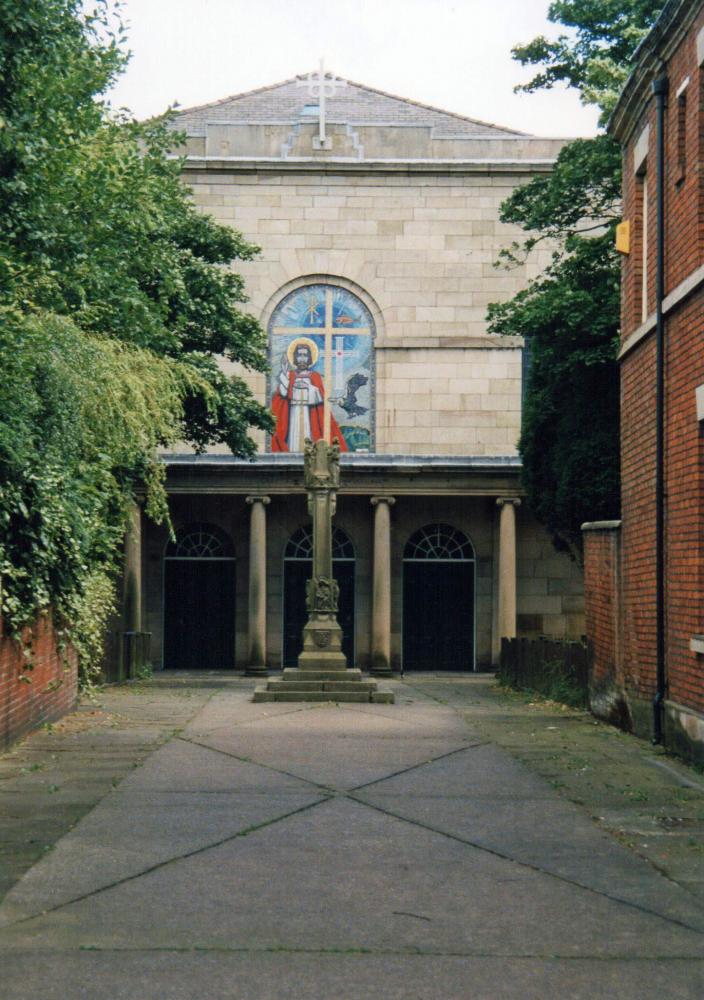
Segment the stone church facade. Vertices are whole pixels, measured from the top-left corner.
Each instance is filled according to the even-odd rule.
[[[128,632],[150,632],[150,658],[155,666],[247,669],[253,673],[295,662],[304,612],[301,596],[311,554],[299,438],[325,422],[343,448],[342,480],[335,523],[335,570],[341,584],[341,617],[348,657],[364,669],[486,669],[496,660],[502,635],[579,637],[583,631],[582,573],[568,557],[557,553],[522,501],[518,455],[525,355],[522,341],[487,334],[486,305],[513,296],[546,262],[548,251],[535,253],[529,264],[513,272],[495,269],[498,251],[519,235],[497,219],[501,202],[517,185],[551,168],[562,141],[537,138],[444,112],[348,82],[327,97],[322,138],[319,106],[302,78],[180,112],[174,125],[187,135],[184,177],[197,205],[262,248],[256,260],[237,264],[250,298],[248,308],[269,332],[271,374],[239,372],[277,415],[277,435],[257,437],[257,460],[243,461],[225,453],[167,455],[167,478],[176,542],[169,542],[165,531],[137,518],[128,546]]]

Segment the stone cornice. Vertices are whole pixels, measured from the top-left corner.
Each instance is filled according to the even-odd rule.
[[[520,469],[522,464],[519,456],[470,456],[406,455],[375,453],[347,453],[340,456],[341,465],[351,467],[410,468],[471,469]],[[303,458],[302,454],[282,453],[260,453],[249,459],[223,454],[163,453],[160,460],[168,466],[176,465],[237,467],[250,470],[266,468],[275,469],[289,467],[303,468]]]
[[[521,459],[511,456],[446,456],[342,455],[340,495],[375,497],[391,495],[400,503],[402,499],[421,495],[518,498],[523,492],[520,483]],[[162,457],[167,469],[167,490],[170,495],[211,494],[246,496],[265,494],[273,499],[306,494],[301,455],[264,454],[251,461],[223,455],[175,455]]]
[[[188,155],[184,158],[183,170],[186,175],[191,171],[208,171],[234,173],[263,173],[376,174],[522,174],[545,173],[552,171],[555,159],[481,159],[363,160],[344,158],[250,158]]]

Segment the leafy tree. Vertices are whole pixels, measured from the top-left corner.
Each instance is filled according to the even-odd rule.
[[[527,236],[500,253],[500,263],[509,267],[521,262],[539,244],[547,240],[553,251],[551,264],[539,278],[508,302],[489,306],[489,327],[492,332],[526,337],[531,351],[531,371],[525,391],[524,418],[519,448],[523,461],[523,481],[533,510],[549,531],[555,545],[580,558],[582,521],[617,517],[619,509],[619,378],[616,357],[618,345],[620,265],[614,246],[614,230],[620,214],[621,158],[619,147],[608,135],[600,134],[593,139],[579,139],[563,147],[552,172],[516,189],[501,207],[501,220],[524,228]],[[663,4],[650,0],[556,0],[549,6],[548,19],[571,30],[552,41],[541,36],[512,50],[522,64],[542,67],[532,80],[516,89],[532,92],[562,83],[578,89],[583,103],[599,105],[604,122],[629,71],[634,50],[656,18]]]
[[[241,309],[246,299],[242,278],[231,269],[232,261],[251,259],[258,249],[197,211],[180,180],[181,161],[169,154],[176,140],[166,118],[143,124],[110,109],[103,96],[125,64],[119,9],[108,0],[95,0],[95,9],[86,15],[81,0],[0,0],[0,299],[0,501],[2,598],[5,623],[19,633],[39,609],[53,605],[74,643],[91,656],[112,601],[110,584],[131,499],[145,488],[149,513],[160,519],[167,515],[159,448],[186,439],[198,449],[223,441],[238,455],[253,454],[249,427],[270,428],[270,417],[239,376],[225,375],[217,356],[261,372],[266,367],[264,334],[255,318]]]
[[[607,118],[628,75],[634,50],[648,32],[664,5],[664,0],[553,0],[548,9],[548,21],[570,28],[569,34],[561,34],[554,40],[539,35],[527,44],[515,46],[512,50],[513,57],[523,65],[542,66],[541,70],[527,83],[515,89],[529,93],[541,89],[550,89],[560,82],[578,89],[583,103],[596,105],[602,110],[602,125]]]

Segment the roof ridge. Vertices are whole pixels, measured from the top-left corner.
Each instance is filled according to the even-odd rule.
[[[473,124],[480,125],[516,135],[530,137],[533,133],[527,133],[495,123],[489,122],[451,111],[385,91],[359,82],[344,78],[345,82],[361,90],[440,114]],[[227,96],[223,98],[197,105],[184,108],[176,107],[176,114],[180,115],[215,107],[234,101],[270,91],[306,79],[310,74],[304,73],[278,82]],[[327,70],[326,75],[335,78],[336,74],[331,70]]]

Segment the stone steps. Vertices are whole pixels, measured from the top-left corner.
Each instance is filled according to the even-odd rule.
[[[326,670],[320,670],[306,669],[302,671],[298,668],[293,668],[289,667],[284,669],[281,676],[281,680],[286,681],[303,681],[308,682],[312,681],[335,682],[355,682],[362,681],[362,671],[357,668]]]
[[[291,691],[352,691],[356,690],[363,691],[371,691],[376,689],[376,683],[372,681],[311,681],[307,680],[293,681],[282,680],[277,682],[269,682],[276,685],[276,690]]]
[[[253,702],[325,702],[376,703],[393,704],[394,696],[392,691],[379,690],[377,682],[369,679],[363,680],[361,671],[357,669],[333,670],[303,670],[295,668],[286,668],[281,678],[273,678],[255,688]]]

